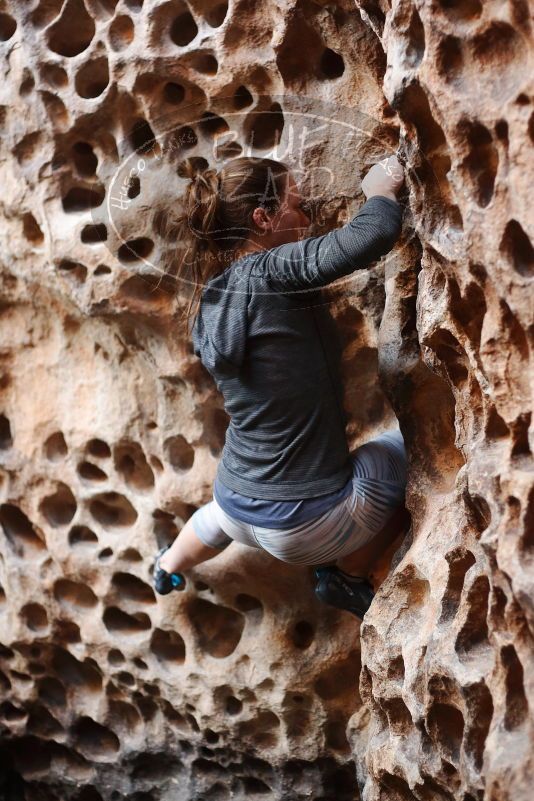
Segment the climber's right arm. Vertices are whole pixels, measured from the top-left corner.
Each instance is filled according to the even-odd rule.
[[[258,258],[254,266],[254,273],[264,278],[269,288],[275,291],[285,291],[309,289],[325,286],[339,278],[366,267],[390,251],[399,237],[402,229],[402,206],[390,196],[375,194],[366,201],[354,218],[341,228],[323,235],[281,245],[266,251]]]

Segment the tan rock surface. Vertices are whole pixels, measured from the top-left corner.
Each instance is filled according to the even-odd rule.
[[[1,238],[2,301],[1,316],[0,736],[14,798],[22,797],[15,773],[24,777],[26,799],[170,801],[263,797],[288,801],[443,799],[458,801],[521,801],[531,797],[534,598],[530,371],[529,367],[534,227],[529,192],[532,182],[531,23],[526,2],[359,2],[237,2],[121,0],[24,1],[0,4]],[[269,155],[284,124],[278,157],[291,165],[304,193],[317,199],[313,232],[321,233],[349,218],[361,204],[360,178],[377,158],[398,148],[407,170],[404,237],[384,263],[340,282],[329,296],[345,345],[343,364],[351,448],[391,425],[397,416],[410,450],[409,505],[415,524],[361,629],[356,620],[314,601],[312,574],[235,545],[225,555],[196,569],[184,595],[156,599],[150,587],[151,557],[159,544],[170,541],[197,506],[209,500],[227,420],[220,397],[189,344],[176,337],[176,314],[186,291],[160,269],[171,246],[161,214],[175,207],[184,186],[178,165],[189,154],[216,166],[243,152]]]

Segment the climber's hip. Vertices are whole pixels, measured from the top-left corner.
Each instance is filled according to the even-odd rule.
[[[319,516],[291,528],[280,529],[263,527],[246,523],[229,516],[214,499],[197,510],[192,519],[194,529],[201,540],[212,547],[224,548],[233,541],[264,550],[284,562],[307,565],[332,562],[362,547],[381,531],[394,511],[403,504],[406,481],[406,454],[402,437],[398,430],[382,434],[351,453],[353,468],[353,485],[351,494]]]

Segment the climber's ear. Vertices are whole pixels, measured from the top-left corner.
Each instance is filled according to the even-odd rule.
[[[272,219],[269,215],[266,209],[258,206],[254,210],[252,216],[253,221],[257,228],[260,233],[265,233],[272,230]]]

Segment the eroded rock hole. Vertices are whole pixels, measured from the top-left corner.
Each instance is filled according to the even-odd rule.
[[[129,137],[132,148],[138,153],[142,155],[152,155],[160,149],[151,127],[147,120],[143,119],[138,119],[132,126]]]
[[[54,52],[66,57],[72,58],[87,49],[95,34],[95,27],[93,19],[87,12],[83,0],[68,0],[59,19],[47,32],[48,47]]]
[[[107,226],[103,223],[96,224],[88,224],[83,227],[81,233],[81,241],[85,244],[98,244],[107,240]]]
[[[6,538],[17,555],[31,558],[37,555],[47,548],[42,539],[36,533],[29,519],[17,506],[10,504],[2,504],[0,507],[0,521]]]
[[[81,98],[92,99],[101,95],[105,90],[109,83],[109,68],[107,58],[101,57],[88,62],[81,67],[75,78],[75,85],[76,91]]]
[[[446,588],[443,596],[440,622],[452,620],[458,611],[466,573],[475,563],[475,558],[471,551],[462,548],[458,548],[446,554],[446,559],[449,566],[449,574]]]
[[[0,416],[0,449],[6,450],[12,447],[13,441],[9,419],[2,413]]]
[[[282,134],[284,127],[284,117],[282,109],[279,103],[273,103],[270,110],[261,112],[251,112],[246,122],[247,138],[250,145],[258,149],[264,149],[268,150],[278,145],[281,140]]]
[[[45,608],[41,605],[37,603],[29,603],[22,607],[20,611],[20,615],[27,628],[36,633],[42,632],[48,628],[48,616]]]
[[[130,573],[114,573],[112,580],[112,587],[116,590],[119,597],[139,603],[146,604],[153,604],[157,602],[152,588],[138,577]]]
[[[319,64],[319,77],[323,79],[332,80],[338,78],[344,73],[345,67],[343,59],[340,54],[329,48],[325,48],[321,56]]]
[[[233,653],[240,641],[245,621],[243,615],[227,607],[214,604],[204,599],[196,598],[191,603],[189,607],[189,616],[198,636],[200,647],[210,655],[217,658],[223,658]]]
[[[115,761],[116,755],[120,747],[120,743],[118,738],[112,730],[98,723],[91,718],[84,716],[77,721],[72,728],[71,731],[76,748],[85,756],[90,759],[97,761]]]
[[[126,484],[137,490],[150,490],[155,484],[154,474],[147,461],[144,453],[139,443],[129,441],[117,445],[114,449],[114,460],[115,468],[121,475]]]
[[[37,221],[31,212],[28,212],[22,216],[23,232],[26,239],[33,245],[41,245],[44,241],[44,235]]]
[[[91,588],[88,585],[66,579],[61,579],[56,582],[54,586],[54,597],[60,604],[68,608],[77,609],[90,609],[97,605],[98,599]]]
[[[169,32],[170,37],[173,43],[180,47],[184,47],[194,40],[198,33],[198,27],[192,15],[189,11],[185,11],[174,19],[171,24]]]
[[[534,249],[530,240],[520,224],[514,218],[507,223],[500,244],[500,251],[507,259],[515,271],[520,275],[524,277],[531,277],[534,273]]]
[[[102,440],[97,438],[93,438],[87,442],[86,447],[86,451],[91,455],[97,458],[107,458],[111,456],[111,450],[109,446],[106,442]]]
[[[75,186],[68,190],[67,194],[62,197],[62,206],[65,213],[72,213],[89,210],[98,207],[103,203],[105,196],[105,189],[100,185],[94,185],[91,187]]]
[[[165,459],[170,463],[173,468],[178,471],[185,471],[190,469],[193,465],[195,454],[194,449],[181,434],[165,439],[164,446]]]
[[[75,547],[91,546],[98,543],[98,537],[89,527],[82,525],[77,526],[73,526],[69,533],[68,539],[69,545]]]
[[[119,260],[123,263],[129,263],[138,261],[147,258],[152,251],[155,243],[148,237],[140,237],[135,239],[127,241],[120,246],[117,255]],[[145,295],[147,292],[147,287],[145,287]],[[140,278],[139,276],[135,276],[135,278]]]
[[[93,518],[104,527],[125,527],[133,525],[137,519],[138,515],[132,504],[125,496],[113,491],[93,496],[89,501],[89,511]]]
[[[464,719],[461,711],[457,708],[448,704],[440,703],[434,703],[430,709],[427,716],[427,727],[438,748],[445,750],[449,757],[458,762],[463,735],[464,727]]]
[[[132,19],[127,15],[119,15],[112,22],[109,29],[109,41],[111,46],[114,51],[120,51],[126,48],[133,41],[135,33],[135,28]]]
[[[308,648],[312,644],[315,634],[315,630],[312,624],[306,621],[299,621],[294,626],[290,633],[290,637],[294,645],[298,648],[303,650]]]
[[[128,635],[140,633],[151,629],[151,622],[149,617],[146,613],[140,612],[129,614],[117,607],[109,607],[104,611],[103,620],[104,624],[109,632],[121,635]]]
[[[68,651],[62,648],[56,647],[52,661],[52,666],[62,683],[68,687],[77,688],[86,693],[99,693],[102,688],[102,676],[92,660],[86,659],[82,662],[77,659]]]
[[[506,730],[510,731],[522,725],[528,717],[529,707],[524,688],[524,674],[523,667],[512,644],[501,647],[500,656],[504,671],[505,677],[505,706],[504,725]]]
[[[17,26],[16,20],[7,13],[0,13],[0,41],[8,41],[14,34],[16,30]]]
[[[150,643],[150,649],[161,663],[170,665],[175,664],[180,665],[184,663],[186,652],[184,640],[177,632],[170,630],[164,630],[156,628],[152,635]]]
[[[96,465],[87,461],[85,461],[78,464],[77,471],[81,478],[91,482],[95,481],[98,482],[107,480],[108,476],[103,470]]]
[[[76,500],[69,486],[59,481],[56,491],[51,495],[44,498],[41,502],[39,508],[51,526],[58,527],[68,525],[76,514],[77,506]]]
[[[467,594],[466,603],[467,613],[465,621],[456,639],[455,648],[460,657],[468,657],[474,650],[487,644],[488,630],[487,622],[488,606],[490,587],[488,577],[482,574],[474,580]]]

